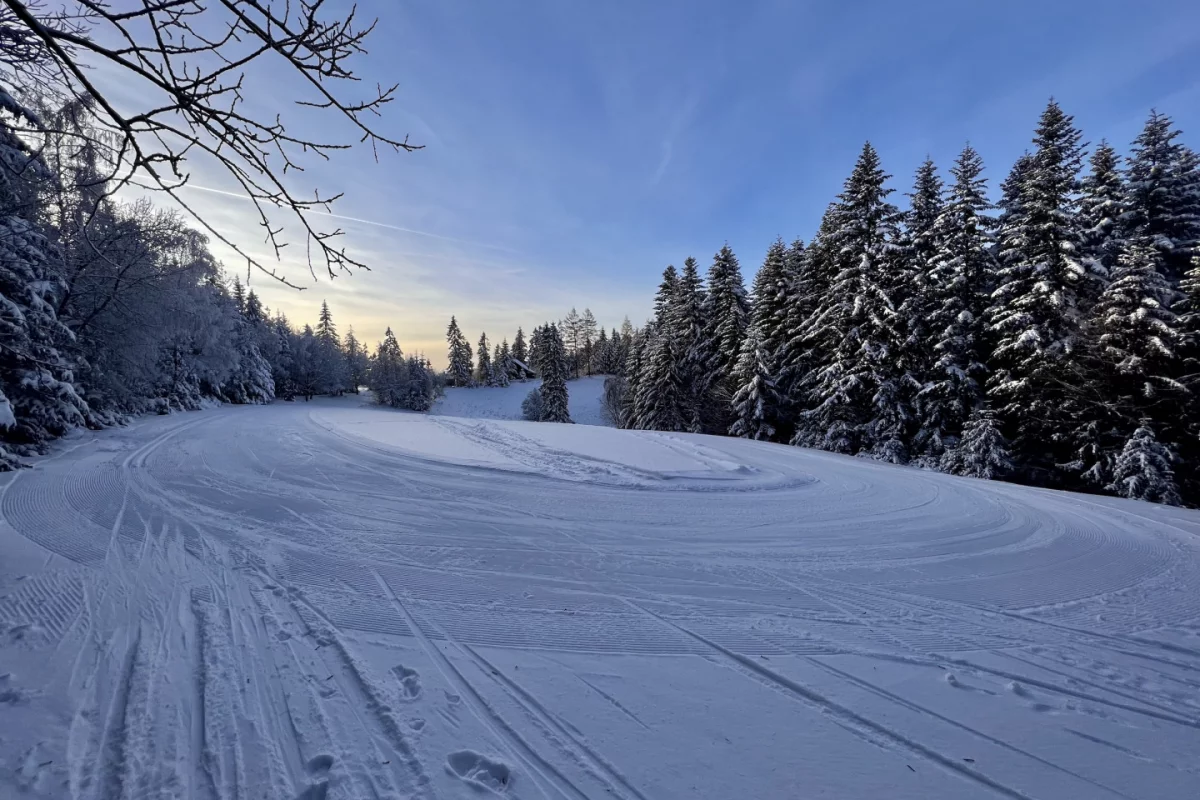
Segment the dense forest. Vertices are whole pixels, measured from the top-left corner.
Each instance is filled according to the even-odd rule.
[[[1042,486],[1101,492],[1171,504],[1200,502],[1200,212],[1200,160],[1166,116],[1153,112],[1125,157],[1104,141],[1088,153],[1072,117],[1051,101],[1037,124],[1032,146],[1007,173],[996,204],[989,199],[982,158],[968,145],[955,160],[946,183],[931,160],[918,166],[906,210],[896,206],[877,152],[868,143],[810,242],[772,243],[748,293],[733,251],[723,247],[702,281],[694,259],[664,270],[651,321],[634,336],[620,377],[611,382],[624,427],[725,434],[787,443],[984,478],[1002,478]]]

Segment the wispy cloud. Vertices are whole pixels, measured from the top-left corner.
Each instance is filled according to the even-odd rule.
[[[322,211],[315,209],[310,209],[305,213],[366,225],[458,244],[516,254],[515,250],[504,246],[491,243],[474,241],[405,227],[379,221]],[[250,203],[250,198],[242,194],[192,183],[188,183],[181,188],[222,195],[238,199]]]

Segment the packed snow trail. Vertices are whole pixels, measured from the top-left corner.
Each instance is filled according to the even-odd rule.
[[[209,410],[80,437],[61,453],[0,481],[0,797],[118,798],[625,798],[1195,798],[1200,777],[1200,513],[963,479],[787,447],[730,439],[388,412],[346,400]]]

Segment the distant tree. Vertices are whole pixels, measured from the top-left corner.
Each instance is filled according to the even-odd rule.
[[[526,345],[525,335],[521,327],[519,327],[512,346],[511,351],[512,357],[523,364],[529,366],[529,356]],[[516,373],[511,377],[519,377]]]
[[[943,471],[953,474],[989,480],[1000,479],[1011,473],[1013,469],[1007,442],[995,417],[989,410],[978,408],[968,420],[961,438],[954,448],[946,451],[942,458],[941,467]]]
[[[482,333],[478,343],[477,352],[476,383],[483,386],[495,386],[495,378],[489,342],[486,333]]]
[[[448,352],[448,376],[455,387],[464,387],[471,385],[472,369],[471,347],[460,329],[453,315],[447,330]]]
[[[355,394],[359,393],[360,386],[366,385],[369,363],[369,356],[362,344],[357,339],[351,326],[347,332],[344,342],[344,355],[346,360],[345,373],[347,377],[347,389]]]

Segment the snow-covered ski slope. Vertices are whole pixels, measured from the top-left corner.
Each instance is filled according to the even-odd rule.
[[[388,412],[345,400],[220,409],[156,419],[74,440],[73,448],[0,481],[0,798],[523,798],[716,798],[995,798],[1195,800],[1200,787],[1200,513],[960,479],[792,448],[737,440]]]

